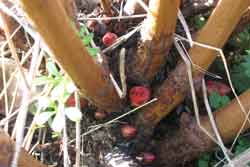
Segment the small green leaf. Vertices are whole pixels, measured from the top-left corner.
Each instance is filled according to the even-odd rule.
[[[65,108],[65,114],[71,121],[76,122],[80,121],[82,117],[82,113],[81,112],[78,108],[74,107],[67,107],[69,108]]]
[[[83,39],[87,33],[88,31],[87,27],[85,25],[81,26],[81,27],[78,34],[81,39]]]
[[[233,85],[234,85],[237,91],[237,92],[241,93],[250,88],[250,52],[248,51],[246,51],[246,55],[244,55],[243,60],[241,62],[237,63],[235,63],[232,67],[231,73]]]
[[[56,138],[61,137],[61,133],[59,132],[52,132],[52,138]]]
[[[87,35],[82,38],[83,44],[86,46],[90,45],[91,41],[92,40],[94,36],[93,33],[91,33]]]
[[[52,89],[51,94],[51,99],[54,100],[61,100],[63,97],[65,90],[65,86],[63,81],[57,85]]]
[[[33,84],[37,86],[42,85],[49,84],[54,82],[54,79],[50,77],[46,76],[41,76],[36,78],[35,78],[33,82]]]
[[[238,143],[241,145],[250,145],[250,141],[249,138],[245,137],[241,137],[238,139]]]
[[[238,142],[238,143],[235,148],[235,154],[238,155],[243,152],[249,148],[250,148],[250,141],[249,136],[245,136],[243,137],[239,137]]]
[[[237,145],[235,148],[235,155],[239,155],[240,154],[249,148],[249,146]]]
[[[51,112],[43,112],[39,114],[35,122],[36,122],[37,125],[40,126],[44,125],[55,113]]]
[[[230,98],[227,96],[221,96],[216,92],[214,92],[210,94],[209,99],[210,104],[214,109],[218,109],[226,105],[230,102]]]
[[[195,20],[195,26],[197,29],[201,29],[205,24],[206,22],[206,18],[204,16],[200,15],[198,15],[197,17],[196,15],[194,22]]]
[[[209,163],[210,165],[211,155],[207,153],[203,153],[205,154],[202,154],[198,160],[198,167],[210,167],[210,166]]]
[[[54,132],[58,132],[59,133],[61,132],[63,128],[65,123],[64,122],[64,113],[63,115],[62,111],[58,110],[54,119],[53,120],[52,125],[51,123],[51,127]]]
[[[61,75],[60,74],[56,66],[53,62],[49,60],[46,65],[46,67],[50,75],[57,76]]]
[[[53,117],[49,118],[48,123],[49,127],[52,129],[53,118],[51,118]]]
[[[209,167],[209,161],[203,160],[198,160],[198,167]]]
[[[62,103],[66,103],[66,102],[68,99],[72,94],[71,94],[66,91],[65,91],[61,100]]]
[[[33,102],[35,103],[31,103],[29,107],[29,112],[33,115],[35,115],[36,114],[38,110],[37,107],[37,103]]]
[[[249,50],[250,48],[250,27],[248,24],[244,29],[244,30],[237,34],[233,36],[231,40],[230,41],[230,42],[232,45],[242,49],[243,50]]]
[[[99,53],[99,49],[97,48],[93,48],[87,47],[87,49],[90,55],[94,57]]]
[[[81,27],[78,35],[79,35],[80,38],[83,38],[85,34],[85,32],[84,28]]]

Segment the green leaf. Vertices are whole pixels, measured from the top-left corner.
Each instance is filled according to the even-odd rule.
[[[59,132],[52,132],[52,138],[57,138],[61,137],[61,133]]]
[[[60,102],[64,103],[73,92],[77,90],[77,89],[72,81],[66,77],[60,77],[62,78],[57,80],[61,82],[57,82],[55,86],[52,90],[51,92],[51,96],[50,96],[52,100],[62,101]]]
[[[238,139],[238,143],[241,145],[250,145],[250,141],[248,137],[241,137]]]
[[[46,65],[46,67],[50,75],[57,76],[61,75],[60,74],[56,66],[53,62],[49,60]]]
[[[79,34],[78,34],[80,38],[83,38],[85,34],[85,31],[83,27],[81,27],[79,31]]]
[[[40,126],[44,125],[55,113],[51,112],[43,112],[39,114],[35,122],[36,122],[37,125]]]
[[[194,18],[195,26],[197,29],[201,29],[205,24],[206,22],[206,18],[204,16],[200,15],[199,15]]]
[[[238,155],[243,152],[249,148],[250,148],[250,141],[249,136],[243,136],[245,137],[241,137],[238,139],[238,143],[235,148],[235,154]]]
[[[99,49],[97,48],[93,48],[87,47],[87,49],[90,55],[94,57],[99,53]]]
[[[91,33],[89,34],[84,36],[82,39],[83,44],[86,46],[90,45],[91,41],[92,40],[94,36],[93,33]]]
[[[198,160],[198,167],[209,167],[209,161],[203,160]]]
[[[83,39],[86,35],[88,31],[87,27],[85,25],[81,26],[81,27],[78,34],[81,39]]]
[[[239,155],[240,154],[249,148],[249,146],[247,146],[237,145],[235,148],[235,155]]]
[[[66,102],[71,95],[71,94],[66,91],[65,91],[61,100],[63,100],[60,102],[65,103],[66,103]]]
[[[65,111],[65,114],[71,121],[76,122],[80,121],[82,117],[82,113],[81,112],[78,108],[74,107],[67,107],[69,108],[65,108],[64,113]]]
[[[218,109],[226,105],[230,102],[230,98],[227,96],[221,96],[216,92],[214,92],[210,94],[209,99],[210,105],[213,107],[211,108]]]
[[[33,82],[33,84],[37,85],[35,86],[43,85],[47,84],[54,83],[54,79],[50,77],[46,76],[42,76],[35,78]]]
[[[235,63],[232,67],[231,73],[232,79],[233,84],[237,91],[237,92],[241,93],[250,88],[250,52],[248,51],[246,51],[246,55],[243,56],[243,60],[241,62],[237,63]]]
[[[80,38],[81,38],[84,45],[85,46],[86,46],[89,53],[92,57],[95,57],[99,51],[99,49],[98,48],[94,48],[90,47],[91,40],[93,40],[94,36],[94,34],[93,33],[89,33],[87,28],[85,25],[81,27],[79,32],[78,34]]]
[[[61,110],[58,110],[54,119],[53,120],[53,121],[51,125],[51,127],[54,132],[58,132],[59,133],[61,132],[63,128],[65,123],[64,122],[64,115]]]
[[[209,163],[210,165],[211,155],[207,153],[203,153],[205,154],[202,154],[198,160],[198,167],[210,167],[210,166]]]
[[[65,86],[65,82],[62,80],[59,84],[54,87],[51,92],[51,99],[54,100],[63,100],[63,97],[66,90]]]
[[[230,41],[230,43],[236,47],[241,48],[243,50],[249,50],[250,48],[250,26],[248,25],[244,28],[245,29],[236,35],[234,36],[233,37]]]
[[[37,108],[37,104],[38,103],[34,102],[30,104],[29,108],[29,112],[33,115],[35,115],[36,114],[38,110]]]
[[[52,129],[53,118],[51,118],[53,117],[49,118],[48,123],[49,127]]]

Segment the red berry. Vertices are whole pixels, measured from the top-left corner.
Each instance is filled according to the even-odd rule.
[[[209,95],[213,92],[217,92],[222,96],[224,96],[230,92],[231,92],[231,88],[225,84],[220,82],[209,80],[207,82],[207,90]]]
[[[106,118],[107,115],[106,112],[102,111],[96,111],[95,114],[95,118],[98,120],[104,120],[102,119]]]
[[[131,105],[136,107],[141,105],[147,102],[150,98],[151,94],[149,88],[148,88],[144,86],[136,86],[131,89],[130,88],[129,96],[131,104]]]
[[[122,136],[127,139],[130,139],[136,136],[137,132],[137,129],[134,127],[130,125],[124,125],[121,129]]]
[[[103,44],[107,47],[111,45],[115,42],[118,37],[115,33],[108,32],[103,36],[102,40]]]
[[[156,160],[156,156],[153,154],[149,152],[146,152],[142,154],[143,159],[143,163],[145,164],[149,164]]]
[[[66,102],[66,106],[69,107],[75,107],[76,103],[75,102],[75,98],[73,93],[67,100]],[[83,108],[87,105],[87,100],[83,98],[80,98],[80,107]]]

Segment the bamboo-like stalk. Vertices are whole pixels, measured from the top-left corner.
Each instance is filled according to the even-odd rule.
[[[15,148],[14,150],[15,145],[13,141],[11,141],[10,137],[1,130],[0,131],[0,166],[3,167],[9,167],[11,163],[12,158],[14,153]],[[22,148],[19,159],[17,167],[30,167],[28,166],[37,167],[47,167],[47,165],[42,164],[42,163],[35,159],[25,151]]]
[[[111,4],[110,0],[100,0],[101,6],[104,11],[104,13],[105,13],[110,16],[112,15],[112,11]]]
[[[72,19],[76,22],[74,23],[77,23],[77,9],[76,5],[75,0],[61,0],[62,3],[66,11],[66,12],[70,19]]]
[[[54,55],[56,59],[73,80],[79,89],[81,93],[91,101],[98,107],[110,112],[111,111],[117,110],[120,108],[121,104],[120,100],[109,78],[109,71],[96,62],[94,58],[91,57],[86,49],[83,45],[81,40],[78,36],[76,30],[68,18],[66,13],[61,4],[59,0],[38,0],[34,1],[26,0],[21,0],[22,7],[26,12],[29,17],[33,22],[37,30],[40,34]]]
[[[151,81],[160,68],[164,63],[166,59],[166,56],[169,50],[173,40],[172,36],[175,31],[178,9],[179,9],[180,1],[178,0],[149,0],[149,6],[150,12],[147,17],[143,24],[141,32],[142,40],[138,45],[137,53],[133,59],[131,66],[131,71],[129,74],[132,79],[139,82],[144,81],[146,82]]]
[[[176,106],[182,102],[186,94],[190,88],[189,85],[186,66],[184,62],[180,62],[177,66],[169,75],[162,85],[155,94],[155,97],[158,97],[158,101],[155,103],[149,106],[143,111],[138,114],[137,122],[139,127],[147,127],[152,130],[145,130],[148,128],[142,128],[146,136],[150,135],[154,127],[160,120],[171,112]],[[237,1],[231,0],[221,0],[211,15],[207,23],[201,30],[197,35],[196,41],[215,47],[222,48],[225,43],[234,29],[241,17],[243,13],[248,7],[250,4],[250,0],[241,0]],[[204,69],[207,69],[216,57],[216,51],[208,49],[195,45],[189,50],[189,54],[193,62]],[[195,79],[200,78],[201,72],[194,68],[193,73]]]
[[[160,162],[167,164],[175,165],[184,161],[188,161],[198,157],[202,152],[212,151],[215,147],[215,143],[202,131],[195,120],[191,117],[184,114],[181,121],[182,123],[180,128],[173,136],[169,136],[163,140],[158,142],[156,148],[158,157]],[[238,132],[241,128],[245,120],[246,116],[242,111],[236,99],[235,99],[226,106],[213,113],[217,127],[224,142],[227,143],[234,139]],[[239,97],[246,111],[249,112],[250,110],[250,90],[248,90]],[[203,116],[201,120],[202,127],[207,130],[209,134],[214,134],[211,125],[209,118],[207,116]],[[243,132],[250,128],[250,124],[246,123],[244,127]]]

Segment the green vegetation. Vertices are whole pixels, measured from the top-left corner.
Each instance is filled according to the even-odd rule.
[[[214,153],[205,153],[201,155],[197,162],[197,167],[211,167],[218,163],[219,161],[223,159],[223,157],[221,151],[218,150]],[[239,137],[235,147],[232,153],[236,156],[248,149],[250,148],[250,137],[248,136],[242,136],[240,137]],[[221,163],[216,167],[222,167],[224,164],[225,163]]]
[[[236,89],[239,93],[243,92],[245,90],[250,88],[250,50],[247,50],[245,55],[243,55],[243,59],[240,61],[233,64],[231,72],[232,80],[233,83]]]
[[[51,89],[50,94],[46,96],[42,96],[37,102],[35,106],[38,113],[37,117],[36,122],[37,127],[43,127],[47,124],[52,129],[54,133],[54,137],[58,136],[61,132],[64,125],[63,122],[65,122],[64,115],[70,120],[75,122],[80,121],[82,115],[78,108],[74,106],[66,106],[65,103],[69,98],[76,90],[76,88],[72,81],[66,75],[59,71],[59,70],[55,64],[51,59],[47,59],[46,66],[47,75],[43,75],[35,79],[34,84],[43,88],[47,87]],[[88,32],[87,26],[81,26],[78,34],[91,56],[95,57],[99,51],[99,49],[91,47],[91,41],[93,40],[94,34]],[[35,114],[37,113],[32,113]]]
[[[99,50],[100,49],[91,47],[91,41],[93,40],[94,36],[94,34],[89,32],[86,26],[84,25],[83,27],[82,25],[78,34],[80,38],[81,38],[84,45],[87,49],[90,55],[94,57],[96,56],[99,51]]]
[[[195,28],[200,29],[204,26],[207,20],[203,15],[198,15],[194,17],[194,24]]]
[[[245,27],[243,31],[234,36],[230,41],[230,43],[236,47],[241,49],[244,50],[249,50],[250,48],[250,25],[249,25]]]
[[[36,104],[37,111],[39,115],[38,116],[36,120],[36,125],[39,127],[43,127],[47,122],[53,131],[59,133],[62,131],[64,119],[64,115],[69,119],[72,121],[77,122],[75,121],[80,121],[81,117],[81,113],[78,108],[74,107],[69,107],[65,106],[65,103],[70,96],[76,89],[72,81],[65,75],[60,72],[54,63],[50,59],[49,61],[48,59],[46,68],[48,72],[48,75],[44,75],[40,77],[39,77],[33,82],[38,86],[47,87],[51,90],[49,95],[40,97]]]
[[[218,109],[226,105],[230,102],[230,98],[227,96],[222,96],[217,92],[213,92],[209,97],[209,101],[212,108],[214,109]]]

